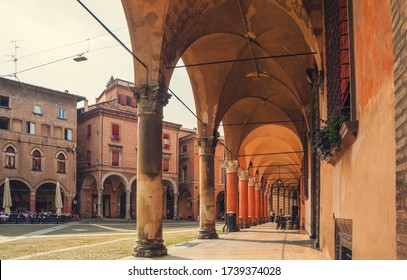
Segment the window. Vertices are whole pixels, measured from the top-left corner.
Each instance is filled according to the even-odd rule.
[[[34,105],[34,114],[37,114],[42,115],[42,107],[39,105]]]
[[[32,170],[38,171],[41,170],[41,153],[37,150],[35,150],[32,155]]]
[[[170,149],[170,143],[169,134],[164,134],[163,137],[163,148],[166,149]]]
[[[91,124],[88,124],[87,127],[87,137],[90,138],[92,133],[92,131]]]
[[[119,166],[119,150],[112,150],[112,166]]]
[[[86,152],[86,160],[87,166],[91,166],[92,159],[91,152],[90,150]]]
[[[57,158],[57,172],[60,173],[65,173],[65,158],[64,154],[60,153]]]
[[[58,111],[58,118],[62,119],[66,119],[65,109],[63,108],[59,108]]]
[[[36,124],[31,122],[27,122],[26,125],[26,131],[27,133],[35,135],[36,133]]]
[[[15,151],[13,147],[9,146],[6,150],[6,154],[5,167],[8,168],[15,168]]]
[[[163,171],[164,171],[168,172],[169,170],[169,161],[171,161],[167,158],[164,158],[163,161]]]
[[[64,139],[67,140],[72,140],[73,138],[72,133],[73,133],[72,129],[65,129],[64,132]]]
[[[9,97],[7,96],[1,96],[0,94],[0,106],[3,107],[9,107]]]
[[[118,103],[122,105],[126,105],[126,96],[122,95],[118,95]]]
[[[188,147],[186,144],[182,146],[182,153],[187,153],[188,149]]]
[[[187,181],[188,181],[188,165],[183,165],[182,170],[181,180],[182,182]]]
[[[112,139],[115,140],[120,140],[120,135],[119,130],[120,132],[120,126],[116,124],[112,124]]]
[[[354,120],[356,116],[354,111],[354,97],[352,94],[351,77],[352,67],[352,26],[352,13],[348,13],[348,7],[351,7],[352,0],[325,0],[325,11],[326,61],[327,92],[328,116],[334,111],[339,109],[344,120]]]
[[[0,129],[6,130],[10,130],[10,119],[6,117],[0,117]]]

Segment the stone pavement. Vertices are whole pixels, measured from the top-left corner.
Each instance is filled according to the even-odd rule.
[[[304,231],[285,229],[287,230],[276,230],[276,223],[267,223],[236,232],[225,233],[219,235],[219,239],[203,240],[195,240],[168,247],[168,255],[163,257],[151,259],[164,260],[229,260],[324,260],[326,258],[322,252],[314,247],[314,243]],[[146,260],[146,258],[127,257],[126,260]]]

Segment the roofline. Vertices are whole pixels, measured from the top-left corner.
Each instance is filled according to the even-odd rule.
[[[62,95],[68,97],[75,97],[77,100],[77,102],[87,100],[86,97],[81,96],[69,93],[70,92],[65,92],[52,89],[39,86],[22,82],[0,77],[0,81],[3,82],[17,86],[21,85],[26,88],[44,92],[52,94]]]

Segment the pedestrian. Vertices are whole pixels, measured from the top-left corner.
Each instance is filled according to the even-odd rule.
[[[271,210],[270,213],[270,217],[272,224],[274,221],[275,215],[274,210]]]

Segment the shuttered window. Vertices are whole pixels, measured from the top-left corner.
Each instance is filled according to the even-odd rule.
[[[169,171],[169,164],[170,160],[168,158],[164,158],[163,161],[163,171]]]
[[[115,140],[120,140],[120,126],[116,124],[112,124],[112,139]]]
[[[120,154],[118,150],[112,150],[112,166],[119,166],[119,154]]]
[[[163,137],[163,148],[166,149],[170,149],[170,139],[169,134],[164,134]]]

